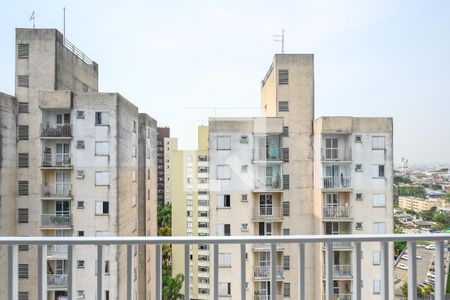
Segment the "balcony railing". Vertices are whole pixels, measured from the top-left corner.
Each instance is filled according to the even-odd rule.
[[[254,160],[257,161],[280,161],[283,159],[282,156],[282,148],[274,147],[265,147],[261,148],[255,148],[254,151]]]
[[[256,300],[271,300],[272,298],[272,296],[270,295],[268,295],[264,293],[260,294],[258,294],[254,295],[253,299]],[[283,299],[285,298],[281,295],[276,295],[276,299]]]
[[[68,138],[72,137],[72,126],[69,124],[65,125],[55,126],[49,126],[41,127],[41,137],[50,138]]]
[[[68,275],[66,274],[50,274],[52,275],[47,275],[47,284],[49,288],[66,288],[68,285]]]
[[[72,187],[70,183],[68,182],[61,182],[63,183],[51,184],[46,184],[42,185],[42,197],[49,198],[65,198],[72,197],[71,190],[72,192]]]
[[[333,249],[336,250],[351,250],[352,248],[353,247],[351,242],[334,242],[333,245]],[[326,243],[323,243],[323,247],[325,248],[326,247]]]
[[[0,237],[0,246],[7,246],[7,265],[4,270],[8,270],[7,282],[3,287],[9,299],[16,300],[18,296],[17,292],[19,283],[18,272],[19,245],[37,245],[38,257],[43,255],[48,245],[68,245],[69,260],[73,259],[70,253],[84,247],[97,247],[96,270],[87,271],[82,275],[96,283],[96,294],[91,297],[100,300],[105,300],[103,279],[105,259],[103,255],[105,245],[118,245],[124,247],[127,259],[123,266],[125,270],[126,292],[126,299],[132,299],[134,294],[133,279],[133,265],[134,245],[155,245],[154,251],[155,275],[152,287],[155,291],[156,299],[161,299],[162,289],[162,244],[173,244],[184,245],[184,250],[185,261],[189,261],[191,245],[208,244],[212,245],[211,278],[211,299],[218,299],[219,275],[218,265],[212,262],[218,261],[220,245],[225,244],[236,247],[241,250],[237,261],[241,262],[238,276],[241,281],[239,288],[241,295],[247,294],[246,282],[251,279],[246,277],[246,261],[247,245],[252,244],[270,244],[270,251],[271,261],[277,261],[276,243],[286,243],[298,248],[298,265],[290,272],[298,272],[298,285],[292,285],[297,288],[298,299],[306,299],[306,291],[315,286],[305,284],[305,278],[311,275],[306,273],[305,264],[305,253],[306,245],[318,243],[326,243],[324,278],[324,292],[326,300],[334,300],[334,277],[336,273],[341,276],[351,276],[352,284],[352,292],[354,299],[362,299],[362,281],[361,254],[361,245],[367,243],[377,243],[381,252],[379,278],[381,282],[380,299],[389,299],[391,292],[394,287],[394,278],[392,278],[391,250],[393,242],[407,241],[408,257],[417,257],[416,244],[431,240],[435,246],[434,264],[435,272],[435,299],[445,299],[445,273],[444,260],[445,241],[450,240],[450,234],[441,234],[376,234],[354,235],[301,235],[279,236],[249,236],[167,237],[10,237]],[[36,273],[36,288],[39,295],[44,295],[46,284],[49,288],[72,287],[67,289],[68,299],[74,299],[76,288],[74,284],[74,268],[69,267],[66,274],[46,274],[47,269],[45,259],[36,259],[37,269],[42,271]],[[354,249],[351,266],[340,266],[336,269],[334,262],[333,242],[352,242]],[[407,263],[408,300],[416,300],[417,282],[417,260],[411,258]],[[190,280],[190,264],[184,264],[184,287],[181,292],[189,296]],[[270,270],[270,291],[277,291],[277,266],[272,264]],[[269,300],[284,299],[278,295],[272,294]],[[370,285],[364,287],[372,291]]]
[[[270,277],[271,271],[271,267],[270,265],[268,266],[255,266],[254,269],[254,278],[257,279],[269,279]],[[276,277],[279,279],[283,278],[283,266],[278,265],[277,267],[276,265]]]
[[[346,148],[343,147],[339,148],[321,148],[322,160],[323,161],[351,161],[352,157],[351,148]]]
[[[42,154],[42,167],[58,168],[59,167],[67,168],[72,166],[72,158],[71,160],[72,155],[69,153],[65,153],[63,154]]]
[[[351,188],[351,177],[324,177],[323,180],[323,188],[326,189],[347,189]]]
[[[263,189],[276,190],[281,189],[281,172],[276,174],[272,176],[258,177],[255,178],[255,188],[259,189]]]
[[[72,215],[70,214],[42,214],[41,217],[41,227],[50,228],[62,228],[71,227],[72,225]]]
[[[339,294],[333,294],[331,299],[334,300],[350,300],[354,299],[351,297],[354,296],[350,293],[341,293]],[[323,295],[322,299],[324,300],[328,299],[326,297],[326,295]]]
[[[352,265],[333,265],[333,271],[332,269],[334,279],[347,278],[351,278],[352,276]],[[326,274],[326,268],[324,264],[323,266],[323,273],[324,278]]]
[[[67,256],[68,252],[68,245],[48,245],[47,248],[47,256],[52,257],[54,257]]]
[[[255,207],[257,208],[253,208],[253,219],[256,220],[275,220],[279,219],[280,220],[283,218],[282,213],[282,208],[280,207]]]
[[[341,206],[327,205],[323,207],[323,218],[326,219],[346,219],[350,218],[350,207],[348,206]]]

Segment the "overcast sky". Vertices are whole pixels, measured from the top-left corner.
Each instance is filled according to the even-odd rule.
[[[62,28],[63,19],[62,8],[66,6],[66,37],[99,64],[100,91],[118,92],[137,105],[141,112],[145,112],[157,119],[160,126],[171,126],[172,135],[180,137],[181,148],[194,148],[196,144],[196,126],[207,122],[207,116],[259,115],[260,82],[271,63],[274,53],[279,52],[279,45],[272,41],[272,35],[280,33],[283,27],[286,32],[286,53],[313,53],[315,57],[315,115],[393,116],[394,120],[395,162],[404,156],[412,163],[450,162],[450,2],[430,0],[348,1],[229,1],[43,1],[18,1],[2,3],[0,15],[0,91],[14,94],[14,28],[33,26],[28,20],[32,11],[36,11],[36,28]]]

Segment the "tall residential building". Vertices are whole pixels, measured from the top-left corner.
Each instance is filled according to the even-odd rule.
[[[172,202],[171,193],[170,182],[172,165],[172,161],[171,156],[173,152],[174,151],[178,150],[178,139],[176,138],[171,137],[167,137],[163,139],[164,151],[164,162],[163,166],[164,170],[164,203],[170,203]]]
[[[1,218],[2,234],[15,234],[19,236],[121,236],[156,235],[156,121],[144,114],[139,114],[136,106],[117,93],[98,93],[98,65],[67,41],[61,33],[53,29],[16,29],[16,107],[12,97],[0,94],[2,147],[1,182],[1,214],[8,212],[10,217]],[[43,298],[56,300],[68,294],[67,270],[68,266],[68,254],[66,245],[49,245],[44,251],[45,261],[43,275],[46,279]],[[103,292],[105,299],[125,299],[126,285],[126,248],[122,246],[103,246]],[[94,248],[79,246],[74,248],[74,283],[71,291],[75,298],[95,299],[96,285],[91,275],[95,274],[97,254]],[[37,250],[35,246],[19,246],[19,299],[37,299]],[[152,262],[145,248],[135,247],[133,262],[133,290],[136,298],[143,299],[152,284],[151,272],[146,272]]]
[[[171,162],[170,185],[172,205],[172,236],[208,236],[210,228],[209,213],[210,215],[209,200],[208,165],[208,127],[201,125],[198,129],[198,150],[187,151],[179,150],[175,150],[171,152]],[[211,299],[210,288],[210,266],[209,245],[205,244],[191,246],[190,252],[190,299]],[[173,245],[172,266],[172,275],[174,276],[179,273],[184,274],[184,245]]]
[[[169,154],[170,156],[171,147],[175,147],[176,151],[176,139],[170,138],[170,127],[158,127],[157,130],[157,196],[158,204],[163,204],[170,201],[169,192],[169,178],[170,159]]]
[[[323,117],[314,121],[314,72],[312,55],[282,54],[276,56],[262,83],[262,118],[211,118],[209,124],[209,148],[210,210],[211,235],[297,235],[363,233],[388,233],[393,231],[392,216],[392,118],[380,118]],[[272,262],[270,247],[264,243],[246,246],[247,297],[262,300],[275,293],[281,297],[298,298],[297,292],[298,274],[298,245],[276,245],[275,262]],[[238,245],[220,245],[219,253],[219,279],[218,296],[240,299],[239,250]],[[305,254],[306,290],[306,299],[324,299],[324,253],[322,245],[307,245]],[[335,245],[333,273],[334,279],[334,293],[338,299],[351,297],[353,245]],[[372,271],[363,273],[363,299],[379,299],[381,272],[379,264],[381,251],[375,246],[363,246],[363,267]],[[270,266],[274,263],[276,267],[277,282],[272,284],[270,280]]]

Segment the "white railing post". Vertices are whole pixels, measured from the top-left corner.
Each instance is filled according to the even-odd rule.
[[[156,261],[155,259],[156,270],[155,275],[156,273],[155,287],[156,300],[161,300],[162,298],[162,266],[161,259],[162,261],[161,254],[161,249],[162,245],[160,244],[156,244],[155,247],[155,251]]]
[[[390,271],[389,256],[389,246],[388,242],[382,242],[380,243],[381,255],[381,289],[382,299],[389,299],[389,275]]]
[[[353,247],[354,245],[353,260],[353,286],[354,284],[353,293],[353,299],[356,300],[361,300],[361,243],[359,242],[354,242]]]
[[[218,299],[218,266],[219,262],[218,260],[219,254],[218,256],[219,246],[218,244],[213,244],[213,299],[216,300]]]
[[[417,279],[416,258],[416,242],[414,241],[408,241],[407,243],[408,255],[409,259],[408,260],[408,300],[416,300],[417,298]]]
[[[436,276],[435,295],[435,299],[445,299],[445,285],[446,287],[445,278],[444,256],[444,246],[443,242],[439,241],[436,241],[435,246],[436,244],[435,266]]]
[[[37,248],[38,252],[38,256],[37,261],[38,262],[37,269],[37,280],[38,296],[38,300],[43,300],[47,299],[47,293],[46,289],[47,285],[47,263],[46,265],[47,257],[47,246],[45,245],[38,245]]]
[[[133,245],[129,244],[127,244],[127,292],[127,300],[132,300],[133,298],[133,290],[132,286],[133,278]]]
[[[241,298],[239,299],[245,300],[246,298],[246,244],[240,244],[240,260],[241,266],[240,270],[241,284]]]
[[[277,281],[276,274],[276,243],[271,242],[271,259],[270,263],[271,269],[271,283],[270,281],[271,287],[271,300],[276,300],[276,279]]]
[[[326,245],[326,281],[325,285],[326,291],[326,300],[333,300],[333,275],[334,259],[333,246],[333,242],[327,242]]]
[[[65,246],[67,247],[68,259],[68,279],[67,277],[68,283],[68,300],[74,300],[75,298],[73,290],[74,286],[74,275],[73,277],[74,264],[75,262],[73,258],[73,253],[74,247],[71,243],[70,245],[57,245],[61,247]]]
[[[102,284],[103,276],[103,262],[102,264],[103,256],[103,246],[101,245],[97,245],[97,296],[96,300],[102,300],[103,298],[103,288]]]
[[[299,300],[305,300],[305,249],[305,244],[303,243],[299,243],[299,251],[298,272],[299,272],[298,285],[299,290],[298,292],[299,296]]]
[[[184,246],[184,287],[185,291],[184,298],[185,300],[189,300],[190,298],[190,244],[187,244],[187,242]]]
[[[8,245],[8,300],[17,300],[18,298],[18,245]]]

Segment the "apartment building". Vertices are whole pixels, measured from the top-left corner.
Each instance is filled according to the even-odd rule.
[[[157,190],[158,204],[163,204],[165,197],[165,171],[164,166],[165,160],[165,156],[164,139],[170,137],[170,127],[158,127],[157,130]]]
[[[413,210],[417,212],[421,212],[427,210],[429,210],[434,207],[444,207],[444,208],[448,206],[447,202],[445,199],[435,198],[424,199],[422,198],[402,196],[398,196],[398,204],[400,208]]]
[[[98,65],[73,45],[59,32],[53,29],[16,29],[16,106],[12,97],[1,94],[1,122],[8,122],[8,126],[2,126],[1,200],[8,200],[7,204],[1,206],[1,212],[13,217],[2,218],[2,234],[14,234],[20,236],[121,236],[156,235],[156,121],[144,114],[139,114],[137,107],[118,93],[98,93]],[[103,276],[103,299],[125,299],[126,285],[126,248],[121,246],[103,246],[102,274],[96,274],[97,253],[90,247],[74,247],[73,254],[74,283],[70,292],[67,278],[68,262],[68,247],[64,245],[48,245],[43,254],[45,261],[43,299],[59,299],[71,293],[74,298],[95,299],[97,291],[92,275]],[[18,265],[19,288],[18,299],[37,299],[37,246],[19,246]],[[135,297],[144,298],[153,282],[150,270],[151,263],[149,249],[135,247],[133,261],[133,288]]]
[[[166,204],[172,202],[171,189],[171,184],[170,182],[172,169],[172,165],[173,165],[171,156],[173,152],[178,150],[178,139],[173,137],[167,137],[163,139],[164,149],[164,162],[163,166],[164,170],[164,203]]]
[[[208,168],[208,127],[201,125],[198,129],[198,149],[190,151],[186,150],[175,150],[171,152],[172,167],[170,172],[170,186],[172,201],[172,236],[208,236],[210,229],[210,220]],[[190,292],[190,299],[211,299],[210,288],[210,245],[206,244],[202,244],[191,247],[190,252]],[[172,266],[172,275],[180,274],[184,274],[184,245],[173,245]]]
[[[211,118],[209,122],[209,147],[210,211],[211,235],[291,235],[369,233],[388,233],[393,231],[392,180],[392,118],[377,118],[325,117],[314,120],[314,68],[312,55],[286,54],[277,54],[262,83],[261,96],[262,118]],[[299,254],[297,246],[276,245],[273,254],[268,244],[246,246],[246,276],[247,298],[263,300],[274,294],[281,298],[298,298],[297,291]],[[240,298],[240,279],[240,249],[238,245],[220,245],[219,253],[219,283],[218,297]],[[306,299],[323,299],[325,294],[324,283],[325,274],[323,245],[307,245],[305,249]],[[334,245],[333,256],[334,295],[338,299],[352,299],[352,260],[354,255],[352,245]],[[379,299],[381,287],[380,250],[375,246],[363,246],[362,252],[364,273],[363,280],[363,299]],[[277,283],[270,282],[270,265],[276,264]]]

